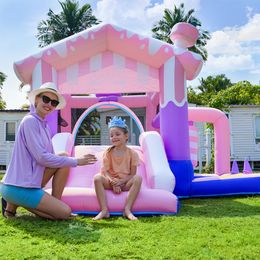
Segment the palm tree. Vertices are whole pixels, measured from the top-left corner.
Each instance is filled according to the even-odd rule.
[[[99,23],[96,17],[92,14],[92,10],[90,4],[84,4],[80,9],[78,1],[73,0],[65,0],[65,2],[59,2],[61,6],[62,10],[59,14],[55,14],[50,8],[47,15],[49,19],[43,20],[39,23],[37,28],[38,32],[37,36],[36,36],[39,42],[39,47],[43,47],[53,42],[55,42],[65,38],[83,30]]]
[[[208,77],[204,79],[204,78],[199,79],[200,83],[200,84],[197,88],[199,89],[201,93],[208,93],[217,94],[219,91],[224,90],[232,86],[231,80],[227,78],[225,74],[218,74],[220,75],[212,76],[208,76]]]
[[[207,42],[210,38],[209,32],[201,29],[201,23],[198,19],[193,16],[194,10],[194,9],[189,10],[186,14],[185,12],[184,5],[182,2],[178,8],[174,4],[174,8],[172,12],[170,9],[165,9],[163,19],[162,19],[154,25],[152,29],[154,39],[155,38],[164,41],[168,43],[172,44],[170,37],[171,30],[174,25],[180,22],[186,22],[191,24],[196,27],[199,31],[199,37],[195,45],[189,49],[201,55],[202,56],[204,61],[206,61],[208,55],[206,50],[204,46],[205,46]]]
[[[218,74],[220,75],[212,76],[208,76],[207,78],[203,78],[199,79],[200,83],[200,85],[196,87],[198,91],[195,90],[191,87],[188,88],[188,100],[190,103],[194,103],[198,105],[201,105],[208,106],[215,98],[221,91],[221,93],[226,90],[233,86],[231,80],[226,77],[225,74]]]

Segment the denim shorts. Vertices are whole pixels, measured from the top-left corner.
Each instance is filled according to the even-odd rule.
[[[27,208],[37,208],[45,192],[40,188],[27,188],[10,185],[8,185],[1,183],[0,185],[0,189],[2,196],[6,201],[16,205],[21,206]]]

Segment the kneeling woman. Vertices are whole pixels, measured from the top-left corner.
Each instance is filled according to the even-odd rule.
[[[10,163],[0,186],[2,195],[2,213],[4,217],[15,217],[17,207],[21,206],[33,213],[41,217],[51,219],[69,219],[71,215],[71,210],[69,206],[60,200],[68,177],[70,167],[75,167],[78,165],[84,165],[96,163],[96,156],[87,154],[80,158],[68,157],[64,152],[58,155],[54,154],[51,138],[50,130],[45,119],[45,117],[56,109],[62,109],[66,104],[64,97],[58,93],[55,83],[47,82],[38,89],[34,90],[29,93],[29,100],[35,107],[35,112],[29,114],[24,117],[19,127]],[[48,194],[42,189],[52,177],[52,195]]]

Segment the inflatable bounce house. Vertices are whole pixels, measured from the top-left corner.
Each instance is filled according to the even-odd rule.
[[[38,88],[42,83],[49,81],[55,82],[67,101],[67,106],[60,113],[56,112],[49,116],[48,121],[52,131],[55,151],[66,151],[72,155],[91,153],[96,154],[99,160],[95,165],[72,168],[62,199],[72,208],[74,212],[89,214],[95,214],[100,211],[93,186],[93,176],[99,172],[103,151],[108,147],[104,145],[76,145],[75,140],[80,126],[84,119],[95,109],[112,107],[120,109],[129,115],[136,124],[140,132],[139,144],[132,147],[139,153],[141,160],[137,174],[142,175],[143,179],[142,189],[133,207],[134,214],[175,214],[178,210],[178,197],[189,197],[212,196],[239,194],[253,194],[260,193],[260,174],[230,174],[230,140],[229,123],[224,113],[218,110],[210,108],[188,108],[186,81],[194,79],[199,73],[203,64],[202,58],[197,54],[192,52],[187,49],[194,45],[199,35],[198,30],[190,24],[184,23],[178,23],[172,28],[171,36],[174,46],[152,38],[142,36],[125,29],[109,24],[101,24],[64,39],[48,46],[36,54],[28,57],[14,64],[15,71],[19,79],[25,84],[30,84],[32,89]],[[196,163],[197,143],[196,129],[193,122],[208,122],[214,124],[215,146],[215,173],[208,175],[194,175],[193,167]],[[122,211],[126,196],[125,192],[115,196],[111,191],[107,191],[109,211],[113,214],[118,214]],[[85,110],[72,129],[72,111],[77,107]],[[145,121],[143,125],[131,109],[145,107]],[[68,123],[58,126],[60,116]]]

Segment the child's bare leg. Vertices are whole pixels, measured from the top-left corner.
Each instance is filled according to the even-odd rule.
[[[123,190],[129,190],[125,207],[124,212],[123,214],[130,220],[137,220],[137,217],[134,216],[131,211],[132,209],[132,207],[136,199],[141,187],[142,180],[141,176],[135,175],[132,179],[127,182]]]
[[[95,189],[97,197],[101,210],[99,214],[95,217],[94,216],[93,220],[99,220],[105,218],[109,218],[110,216],[107,206],[107,202],[106,198],[105,189],[110,189],[112,188],[108,180],[103,176],[99,174],[97,175],[95,175],[94,180]]]

